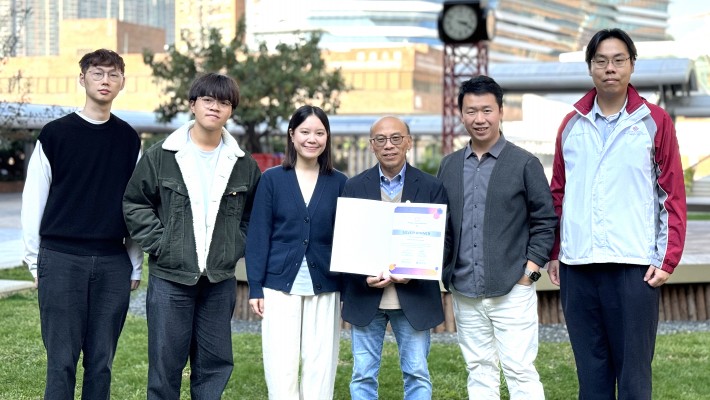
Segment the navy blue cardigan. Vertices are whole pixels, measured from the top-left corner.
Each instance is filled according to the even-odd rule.
[[[343,191],[347,176],[335,170],[330,175],[320,174],[307,209],[294,170],[277,166],[264,172],[257,189],[247,235],[246,250],[247,277],[250,289],[249,298],[263,298],[263,287],[289,293],[305,255],[313,284],[314,293],[332,292],[340,290],[340,274],[330,272],[330,264],[337,199]]]

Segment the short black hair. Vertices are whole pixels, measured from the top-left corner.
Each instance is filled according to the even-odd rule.
[[[633,41],[629,35],[623,30],[616,28],[612,28],[610,29],[603,29],[594,34],[587,45],[585,55],[585,60],[590,70],[591,70],[591,63],[601,42],[610,38],[615,38],[620,40],[626,44],[632,64],[637,60],[637,50]]]
[[[327,138],[324,151],[318,157],[318,162],[320,166],[320,173],[325,174],[330,174],[334,170],[332,156],[331,134],[329,121],[326,113],[320,108],[316,106],[305,105],[300,107],[294,112],[289,121],[287,135],[287,142],[286,153],[282,165],[286,169],[294,168],[296,164],[297,155],[291,135],[295,130],[299,126],[310,116],[316,116],[323,124],[326,130]]]
[[[224,74],[212,73],[207,73],[195,79],[192,84],[189,91],[188,99],[190,103],[194,103],[198,97],[209,96],[221,101],[226,100],[230,101],[233,111],[238,106],[240,97],[240,91],[238,85],[234,79]]]
[[[503,108],[503,91],[499,84],[493,79],[484,75],[480,75],[470,79],[462,83],[459,90],[458,99],[458,103],[459,111],[462,112],[463,103],[463,99],[466,94],[484,95],[489,93],[494,95],[499,108]]]
[[[98,49],[83,56],[79,62],[81,73],[85,74],[90,67],[95,66],[115,67],[123,74],[125,71],[125,64],[122,57],[114,51],[106,49]]]

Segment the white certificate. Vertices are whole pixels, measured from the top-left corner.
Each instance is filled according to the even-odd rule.
[[[381,273],[388,274],[395,274],[401,277],[417,279],[440,280],[443,260],[444,239],[446,224],[446,205],[422,203],[394,203],[372,200],[349,198],[339,198],[337,208],[331,263],[331,271],[377,276]]]

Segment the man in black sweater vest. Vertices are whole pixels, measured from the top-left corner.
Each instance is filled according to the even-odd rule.
[[[29,162],[22,203],[22,222],[25,251],[24,259],[34,277],[38,292],[42,337],[47,353],[47,367],[45,399],[74,399],[77,362],[82,351],[84,371],[82,399],[106,399],[110,398],[111,366],[128,308],[130,292],[139,286],[143,256],[140,247],[130,240],[123,216],[121,204],[124,191],[140,155],[140,138],[133,128],[110,112],[112,103],[124,85],[124,61],[117,53],[103,48],[83,56],[79,63],[81,70],[79,81],[86,91],[85,105],[83,109],[48,123],[42,130]]]

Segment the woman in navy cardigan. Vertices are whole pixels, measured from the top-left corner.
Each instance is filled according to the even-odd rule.
[[[332,168],[330,123],[325,113],[318,107],[304,106],[295,111],[289,122],[286,157],[282,165],[265,171],[258,185],[247,236],[246,253],[247,276],[250,289],[250,306],[253,312],[262,317],[262,342],[265,376],[270,399],[332,399],[338,358],[340,331],[340,276],[329,271],[337,200],[344,188],[346,176]],[[302,373],[299,387],[299,365]]]

